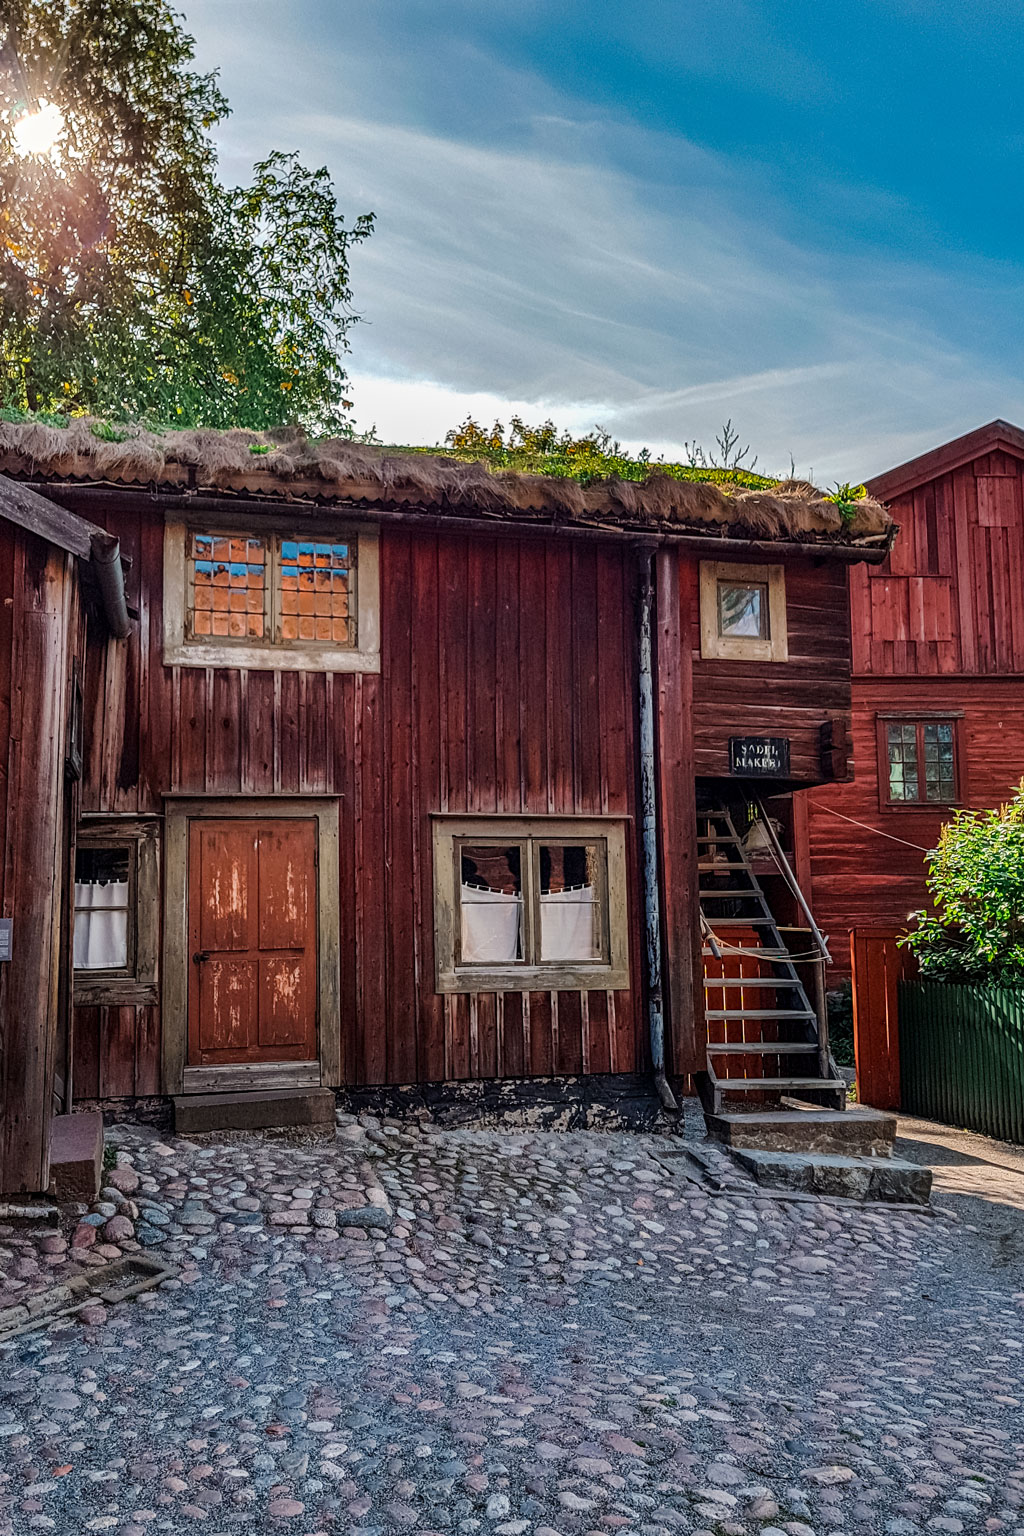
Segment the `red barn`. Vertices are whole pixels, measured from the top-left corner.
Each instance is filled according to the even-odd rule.
[[[991,807],[1006,799],[1024,773],[1024,430],[998,420],[868,481],[869,492],[887,504],[900,530],[889,557],[879,565],[850,567],[850,591],[853,650],[852,739],[855,778],[808,794],[805,852],[818,922],[831,937],[837,975],[849,970],[848,932],[855,926],[896,929],[927,900],[923,851],[934,847],[941,825],[957,807]]]

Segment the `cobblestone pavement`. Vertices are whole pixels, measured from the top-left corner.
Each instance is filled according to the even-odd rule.
[[[161,1531],[334,1533],[447,1532],[501,1536],[717,1533],[721,1536],[1003,1531],[1024,1536],[1024,1271],[984,1230],[944,1209],[935,1215],[773,1199],[745,1184],[715,1195],[669,1137],[587,1133],[421,1132],[368,1120],[342,1123],[334,1143],[160,1141],[144,1129],[118,1128],[120,1166],[137,1174],[138,1239],[180,1267],[179,1279],[84,1324],[58,1324],[0,1346],[0,1533]]]

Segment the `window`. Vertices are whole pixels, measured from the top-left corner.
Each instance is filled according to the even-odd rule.
[[[743,565],[720,562],[702,562],[700,570],[701,651],[703,658],[778,661],[788,658],[784,570],[781,565]]]
[[[156,1002],[156,957],[158,940],[159,898],[156,824],[133,821],[122,823],[88,823],[79,828],[75,860],[73,941],[74,991],[76,1004]]]
[[[377,538],[373,533],[350,534],[318,527],[301,532],[166,525],[164,561],[164,660],[168,664],[286,670],[379,671]]]
[[[438,991],[614,989],[628,986],[625,879],[625,835],[623,823],[612,819],[590,821],[560,818],[437,817],[434,832],[435,913]]]
[[[962,776],[959,763],[959,739],[958,720],[954,717],[882,717],[878,718],[880,795],[883,804],[890,807],[931,805],[942,806],[959,803],[962,791]]]

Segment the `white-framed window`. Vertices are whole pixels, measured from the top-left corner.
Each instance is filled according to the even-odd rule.
[[[780,661],[788,659],[788,646],[784,568],[780,564],[753,565],[703,561],[700,567],[701,656],[705,658]]]
[[[167,664],[289,670],[379,671],[379,610],[378,541],[375,532],[344,530],[321,523],[304,529],[266,529],[237,523],[233,526],[213,522],[167,523],[164,546],[164,659]]]
[[[157,1001],[157,958],[159,939],[158,831],[153,822],[109,820],[84,823],[77,832],[73,900],[73,947],[74,999],[77,1004],[148,1002]]]
[[[435,947],[438,991],[621,989],[629,985],[625,842],[625,822],[612,818],[438,816],[434,818]]]

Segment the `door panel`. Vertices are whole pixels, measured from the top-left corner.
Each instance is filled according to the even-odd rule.
[[[317,836],[314,819],[197,819],[189,824],[189,1066],[257,1062],[309,1061],[317,1058]]]
[[[307,1040],[308,1021],[313,1018],[314,1010],[309,1006],[308,965],[303,955],[261,957],[260,976],[259,1042],[262,1047],[303,1047]]]
[[[200,996],[199,1010],[200,1026],[200,1046],[203,1052],[244,1050],[258,1028],[258,1000],[256,964],[252,960],[213,957],[198,968]]]
[[[298,821],[265,825],[259,839],[259,944],[263,949],[303,948],[307,941],[309,922],[310,875],[315,863],[315,828],[312,823]]]
[[[249,951],[253,937],[250,932],[250,891],[255,905],[255,876],[258,835],[253,822],[193,824],[193,836],[198,837],[200,854],[200,923],[197,948],[213,951],[239,950]]]

